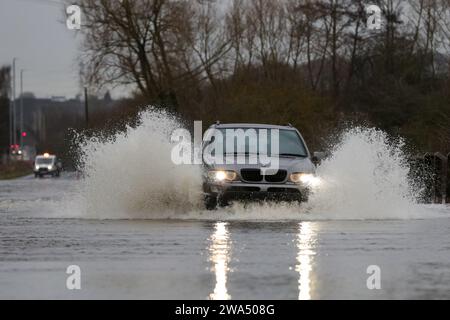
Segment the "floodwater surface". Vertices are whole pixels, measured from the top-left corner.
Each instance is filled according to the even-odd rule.
[[[238,219],[238,213],[225,210],[219,213],[200,212],[194,220],[191,212],[186,218],[164,219],[94,219],[87,217],[66,217],[64,211],[58,212],[58,202],[76,193],[73,187],[78,181],[72,176],[66,175],[59,179],[39,179],[27,178],[0,182],[0,299],[14,299],[31,298],[43,299],[102,298],[147,299],[450,299],[450,210],[447,206],[435,205],[426,207],[431,216],[418,219],[373,219],[355,220],[323,219],[315,220],[312,213],[307,219],[277,219],[277,213],[282,217],[284,208],[271,207],[273,219],[259,218],[250,220],[248,211],[243,219]],[[68,265],[78,265],[81,271],[81,290],[68,290],[66,285]],[[380,289],[368,289],[368,266],[379,266]]]

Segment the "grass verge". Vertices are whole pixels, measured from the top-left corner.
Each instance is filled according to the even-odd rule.
[[[0,165],[0,180],[12,179],[28,175],[32,173],[32,167],[31,163],[23,161],[16,161],[5,165],[1,164]]]

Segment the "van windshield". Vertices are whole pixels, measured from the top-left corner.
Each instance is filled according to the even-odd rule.
[[[213,129],[212,135],[216,138],[213,139],[222,139],[224,154],[238,154],[242,153],[249,154],[266,154],[284,156],[307,157],[307,153],[306,148],[301,138],[295,130],[255,128],[222,128],[220,129],[215,129],[221,134],[217,134]],[[278,131],[278,143],[279,149],[278,152],[276,146],[272,146],[273,139],[276,139],[276,131]],[[207,138],[206,137],[207,143],[205,146],[214,142]],[[217,146],[220,142],[216,141],[213,143]],[[234,148],[227,148],[227,143],[231,146]],[[235,141],[230,143],[230,139]],[[261,140],[264,139],[265,143]],[[272,134],[274,135],[272,140]]]
[[[36,158],[36,164],[49,165],[53,163],[53,158],[46,158],[42,157],[44,158]]]

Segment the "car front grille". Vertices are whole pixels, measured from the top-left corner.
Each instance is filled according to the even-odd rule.
[[[251,182],[261,182],[263,179],[260,169],[242,169],[241,172],[241,176],[244,181]]]
[[[265,175],[263,176],[260,169],[241,169],[241,176],[243,180],[243,181],[256,183],[257,182],[263,182],[264,179],[266,181],[264,182],[273,183],[281,183],[285,181],[286,180],[287,172],[286,170],[278,170],[275,174]]]
[[[287,171],[285,170],[278,170],[275,174],[271,175],[265,175],[265,179],[267,182],[274,183],[280,183],[285,181],[287,175]]]
[[[260,188],[258,187],[251,187],[237,186],[233,186],[229,188],[228,187],[227,191],[234,192],[259,192],[260,190]]]

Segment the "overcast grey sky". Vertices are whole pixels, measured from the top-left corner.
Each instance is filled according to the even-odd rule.
[[[0,65],[11,64],[14,56],[18,58],[16,70],[18,76],[21,69],[25,69],[24,78],[24,91],[32,91],[39,97],[62,96],[73,97],[79,92],[77,59],[80,37],[76,35],[77,31],[68,30],[65,23],[64,6],[62,1],[54,0],[0,0]],[[17,78],[17,96],[19,92],[19,76]]]

